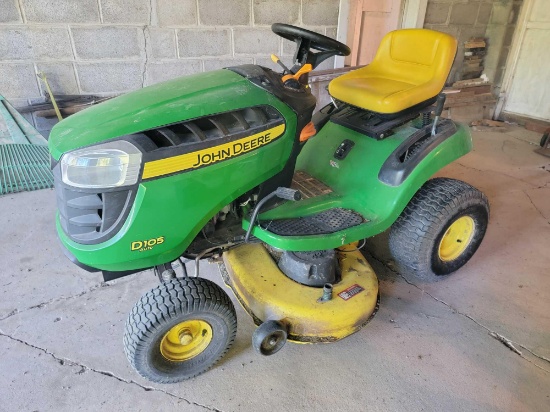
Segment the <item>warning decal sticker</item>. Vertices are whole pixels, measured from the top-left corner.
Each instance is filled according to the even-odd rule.
[[[348,288],[338,294],[339,297],[346,301],[350,299],[358,294],[363,291],[364,291],[364,288],[363,288],[357,284],[355,284]]]

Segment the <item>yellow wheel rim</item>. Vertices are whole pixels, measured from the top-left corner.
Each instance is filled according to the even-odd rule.
[[[211,326],[207,322],[200,320],[189,320],[180,323],[171,328],[163,337],[160,344],[160,351],[163,357],[170,361],[181,362],[194,358],[205,350],[211,342],[213,335]]]
[[[451,261],[456,259],[464,252],[471,242],[475,229],[475,221],[469,216],[462,216],[452,223],[446,231],[441,240],[438,251],[439,258],[443,261]]]

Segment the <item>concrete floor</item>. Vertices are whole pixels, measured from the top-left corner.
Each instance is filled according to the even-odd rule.
[[[68,262],[61,252],[55,236],[53,222],[55,199],[53,191],[45,190],[0,197],[1,248],[0,255],[0,411],[150,410],[213,411],[309,410],[374,411],[550,411],[550,209],[550,159],[533,153],[540,135],[512,127],[503,132],[475,132],[475,151],[442,171],[440,175],[462,179],[485,191],[491,203],[491,221],[485,240],[472,260],[462,270],[436,283],[422,283],[393,272],[384,252],[384,235],[370,242],[368,259],[379,274],[382,298],[379,313],[364,330],[337,343],[322,345],[287,345],[278,355],[263,359],[251,349],[250,337],[255,325],[236,303],[239,325],[237,340],[226,358],[209,372],[193,380],[174,385],[154,385],[140,378],[129,366],[122,349],[123,322],[138,297],[157,283],[151,271],[137,274],[104,286],[99,274],[88,274]],[[204,266],[208,277],[220,282],[215,265]]]

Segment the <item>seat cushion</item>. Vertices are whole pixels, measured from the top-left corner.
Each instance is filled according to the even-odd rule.
[[[337,81],[336,93],[331,89],[331,94],[338,99],[358,107],[380,113],[395,113],[414,105],[415,99],[411,99],[411,95],[415,97],[418,93],[415,89],[418,87],[413,84],[381,77],[347,77]]]
[[[396,113],[435,97],[442,89],[449,73],[456,51],[456,41],[452,36],[435,31],[423,29],[404,29],[388,33],[384,38],[373,61],[370,65],[343,75],[333,80],[329,85],[329,93],[336,99],[367,110],[384,114]]]

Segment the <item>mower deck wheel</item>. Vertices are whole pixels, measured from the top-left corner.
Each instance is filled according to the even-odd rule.
[[[391,229],[389,239],[390,251],[400,271],[423,280],[434,281],[457,270],[469,261],[481,243],[486,231],[489,215],[489,204],[484,194],[475,188],[462,181],[446,178],[434,178],[425,183],[414,196]]]
[[[259,353],[265,356],[269,356],[274,354],[280,350],[285,344],[287,340],[287,327],[280,322],[274,320],[270,320],[261,324],[253,333],[252,342],[254,349]]]
[[[226,293],[216,284],[206,279],[198,278],[174,278],[157,286],[142,296],[130,313],[126,323],[124,338],[124,347],[128,360],[137,372],[145,378],[158,383],[173,383],[194,377],[206,371],[222,358],[232,345],[236,335],[237,321],[234,306]]]

